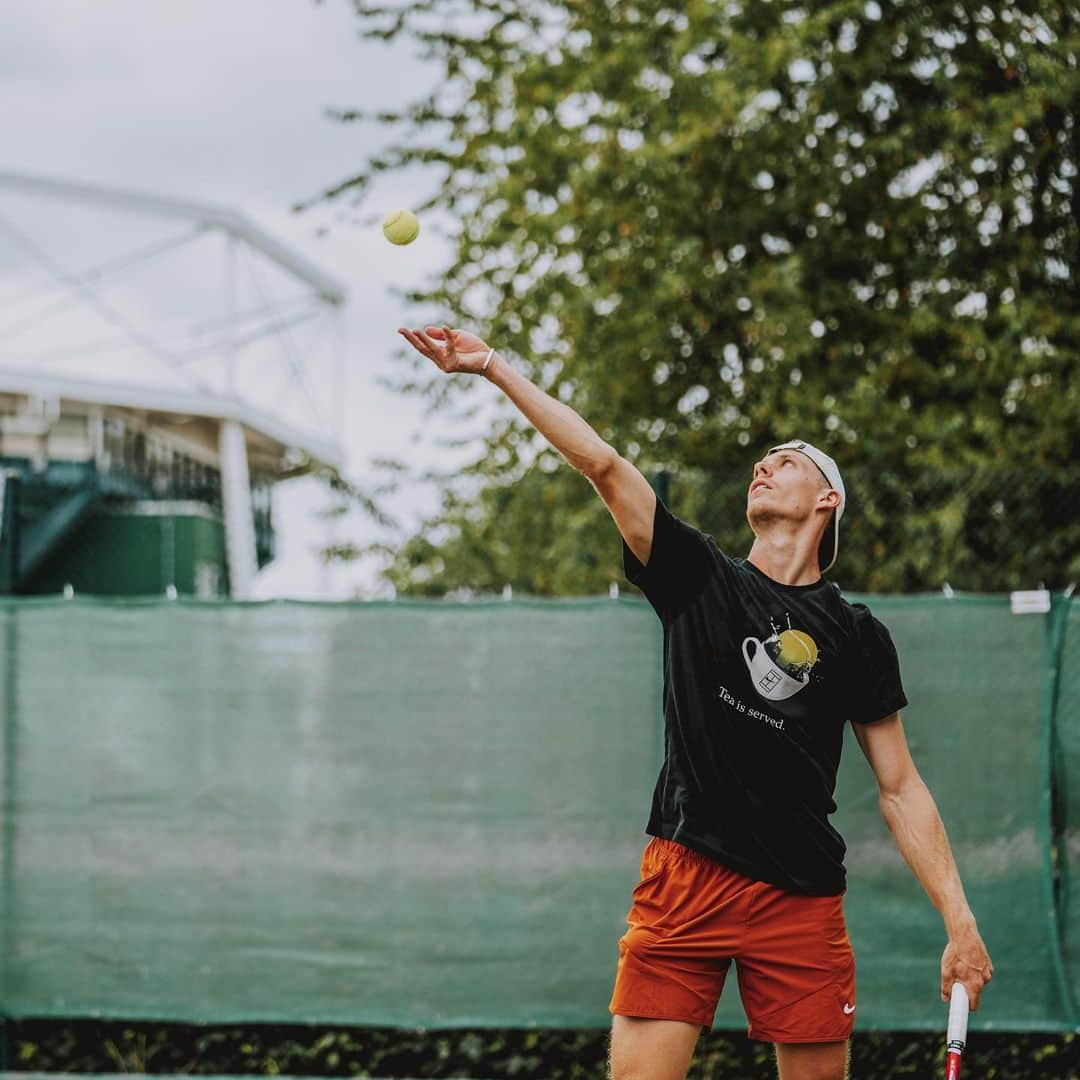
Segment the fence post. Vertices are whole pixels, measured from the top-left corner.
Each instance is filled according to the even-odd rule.
[[[1054,975],[1068,1022],[1075,1027],[1077,1023],[1077,1014],[1071,986],[1065,966],[1060,905],[1063,899],[1055,888],[1055,848],[1060,849],[1054,816],[1057,770],[1057,709],[1066,620],[1070,602],[1070,593],[1053,595],[1046,623],[1047,661],[1045,672],[1043,718],[1043,750],[1042,773],[1045,780],[1040,808],[1043,816],[1042,842],[1044,869],[1043,876],[1044,896]],[[1064,868],[1064,860],[1057,858],[1057,865]]]
[[[16,604],[9,600],[3,613],[3,651],[0,657],[0,671],[3,677],[3,691],[0,705],[3,711],[0,726],[3,754],[2,771],[0,775],[0,891],[0,1072],[9,1070],[8,1008],[7,995],[9,989],[8,976],[15,950],[13,933],[15,914],[16,882],[16,767],[19,659],[18,652],[18,614]]]
[[[11,595],[17,591],[20,552],[19,519],[19,508],[21,485],[21,475],[15,470],[4,470],[0,475],[0,595]]]

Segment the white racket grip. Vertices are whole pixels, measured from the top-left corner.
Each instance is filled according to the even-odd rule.
[[[969,1010],[969,1001],[966,987],[957,980],[952,988],[947,1030],[947,1046],[949,1050],[954,1050],[962,1054],[966,1044]]]

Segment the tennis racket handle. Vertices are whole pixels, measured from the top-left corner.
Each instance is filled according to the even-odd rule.
[[[947,1030],[947,1042],[950,1050],[955,1049],[962,1054],[966,1043],[969,1011],[969,1001],[966,988],[961,982],[955,982],[952,989]]]
[[[952,989],[947,1029],[947,1049],[946,1080],[959,1080],[961,1061],[966,1044],[968,1023],[969,1001],[966,989],[962,983],[955,982]]]

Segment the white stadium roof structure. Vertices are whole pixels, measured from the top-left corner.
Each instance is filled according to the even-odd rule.
[[[0,262],[0,392],[115,405],[149,412],[235,420],[250,433],[280,444],[283,461],[301,455],[312,462],[341,468],[344,353],[341,316],[346,299],[345,285],[303,255],[265,232],[241,212],[213,205],[0,170]],[[161,234],[179,221],[183,231]]]
[[[313,468],[342,469],[345,394],[344,285],[236,209],[0,170],[0,399],[5,415],[0,431],[34,431],[41,419],[82,412],[127,417],[198,453],[215,455],[220,465],[226,540],[234,596],[246,596],[255,571],[249,477],[271,482]]]

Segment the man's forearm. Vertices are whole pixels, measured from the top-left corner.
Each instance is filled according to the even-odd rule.
[[[881,798],[882,813],[901,853],[944,920],[947,932],[951,937],[968,929],[973,921],[944,827],[934,800],[922,779],[917,777],[893,794],[883,794]]]
[[[573,410],[540,389],[512,367],[501,354],[496,352],[484,377],[496,385],[507,395],[530,422],[564,457],[574,468],[588,477],[596,475],[611,461],[616,451],[599,436],[596,431]]]

